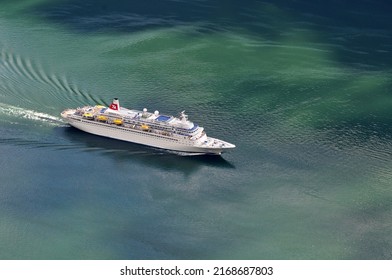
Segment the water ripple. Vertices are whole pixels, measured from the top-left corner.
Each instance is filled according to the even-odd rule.
[[[41,64],[8,49],[3,47],[0,52],[0,69],[2,69],[0,78],[4,88],[8,94],[13,93],[7,100],[14,99],[26,102],[40,104],[42,99],[42,94],[46,94],[45,99],[52,98],[56,101],[55,104],[74,103],[72,104],[89,103],[103,103],[102,101],[95,98],[88,92],[86,90],[80,89],[77,82],[75,82],[64,74],[60,74],[54,73],[46,68]],[[19,88],[23,85],[27,85],[27,88],[37,87],[41,94],[35,97],[24,89]]]

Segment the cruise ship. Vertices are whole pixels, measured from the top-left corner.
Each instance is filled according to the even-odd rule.
[[[121,107],[118,98],[114,98],[109,107],[100,105],[90,106],[86,106],[75,109],[66,109],[61,114],[62,118],[73,127],[92,134],[135,143],[162,149],[186,153],[197,154],[212,154],[219,155],[223,152],[236,147],[235,145],[206,135],[204,128],[190,121],[184,111],[180,113],[179,117],[175,117],[170,115],[160,114],[159,111],[150,112],[145,108],[141,111]]]

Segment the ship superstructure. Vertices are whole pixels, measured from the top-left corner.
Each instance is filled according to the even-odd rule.
[[[204,128],[190,121],[184,111],[180,113],[179,117],[160,114],[159,111],[152,112],[148,112],[146,108],[141,111],[137,110],[127,109],[120,106],[119,100],[115,98],[109,107],[100,105],[92,106],[86,106],[81,108],[64,110],[61,115],[70,125],[86,132],[106,137],[145,145],[163,149],[189,153],[206,154],[220,154],[228,149],[234,148],[236,145],[214,138],[208,137],[205,132]]]

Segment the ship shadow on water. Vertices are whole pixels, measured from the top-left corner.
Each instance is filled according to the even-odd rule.
[[[87,152],[100,152],[113,158],[119,161],[137,161],[143,164],[169,171],[171,170],[180,171],[186,174],[192,173],[204,166],[219,168],[235,169],[235,166],[221,156],[215,155],[194,155],[183,153],[179,153],[145,146],[133,143],[122,141],[94,135],[81,131],[73,127],[57,127],[56,132],[69,140],[73,143],[77,143],[82,144],[82,147],[77,146],[77,148]]]

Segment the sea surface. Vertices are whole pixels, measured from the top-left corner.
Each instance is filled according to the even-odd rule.
[[[18,0],[0,0],[0,259],[339,259],[392,259],[392,4],[388,1],[359,0],[355,1],[255,0],[238,1],[198,0]],[[118,97],[123,107],[154,110],[173,115],[185,109],[191,120],[204,127],[208,135],[234,143],[237,148],[221,156],[186,156],[87,134],[66,125],[59,116],[62,110],[90,104],[110,104],[113,97]]]

